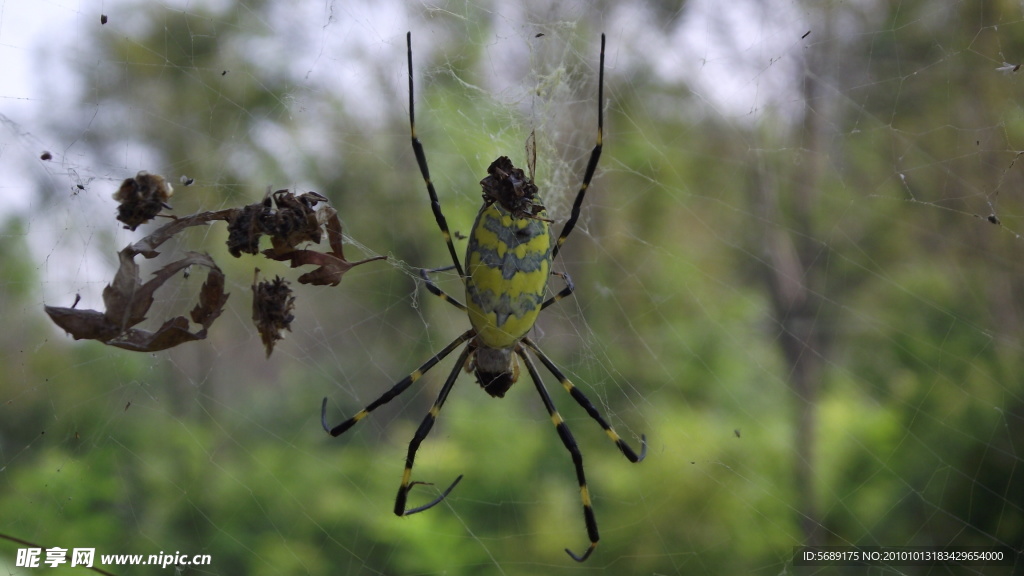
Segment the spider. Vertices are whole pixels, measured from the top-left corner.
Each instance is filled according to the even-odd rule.
[[[502,397],[519,378],[519,360],[525,366],[566,450],[571,454],[580,489],[586,528],[590,543],[583,555],[564,550],[575,560],[582,563],[592,554],[600,538],[585,476],[582,455],[565,421],[559,414],[528,351],[537,357],[573,398],[606,433],[630,462],[640,462],[646,455],[646,438],[642,435],[639,455],[616,433],[592,403],[527,335],[541,311],[575,291],[569,275],[551,271],[551,265],[578,220],[585,193],[591,182],[602,151],[603,117],[603,88],[605,37],[602,33],[598,90],[598,135],[569,218],[555,242],[551,242],[549,222],[532,178],[533,160],[529,160],[529,178],[506,157],[500,157],[488,167],[488,176],[481,181],[484,203],[470,232],[464,270],[457,254],[430,175],[424,149],[416,135],[414,107],[411,32],[407,36],[410,129],[412,147],[430,199],[433,214],[452,258],[453,266],[420,270],[428,291],[468,314],[472,327],[358,413],[333,428],[327,424],[327,397],[322,404],[322,426],[331,436],[338,437],[377,408],[393,400],[457,348],[466,343],[437,398],[409,444],[404,471],[394,506],[395,515],[405,516],[424,511],[440,503],[462,479],[461,474],[438,497],[421,506],[406,509],[407,496],[414,485],[427,483],[412,480],[412,470],[417,450],[430,431],[462,368],[474,372],[480,386],[493,397]],[[455,270],[465,287],[466,305],[444,292],[432,281],[431,273]],[[552,297],[544,299],[550,275],[558,276],[566,286]]]

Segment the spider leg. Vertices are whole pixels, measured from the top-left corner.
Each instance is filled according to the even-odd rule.
[[[467,311],[466,306],[456,299],[447,294],[437,286],[429,275],[433,273],[451,270],[455,266],[448,266],[444,267],[431,269],[420,269],[420,276],[424,281],[427,288],[432,294],[451,304],[460,310]]]
[[[582,455],[574,438],[568,426],[558,412],[550,396],[547,391],[535,366],[522,347],[517,346],[516,351],[523,360],[535,384],[537,390],[564,445],[571,455],[579,484],[584,513],[584,517],[590,543],[588,549],[581,555],[577,555],[567,548],[565,550],[576,562],[583,562],[591,555],[599,540],[599,533],[585,477]]]
[[[411,45],[411,32],[407,32],[408,73],[409,89],[409,110],[411,141],[418,165],[427,188],[432,210],[436,221],[441,231],[450,253],[456,270],[460,278],[464,278],[465,274],[459,261],[446,220],[442,212],[439,200],[430,176],[427,161],[423,147],[416,135],[414,111],[412,54]]]
[[[601,41],[598,106],[598,129],[596,145],[593,149],[585,171],[584,178],[573,205],[570,218],[564,226],[552,250],[552,261],[556,258],[560,248],[576,225],[585,194],[590,184],[597,166],[602,151],[603,133],[603,87],[605,52],[605,35],[602,33]]]
[[[447,356],[456,348],[474,335],[474,330],[468,330],[443,349],[428,360],[416,370],[397,383],[393,387],[352,417],[332,428],[328,426],[326,413],[328,398],[324,398],[322,405],[322,425],[325,431],[335,437],[339,436],[378,407],[387,403],[402,393],[435,365]]]
[[[560,277],[565,282],[566,286],[554,296],[543,303],[541,307],[542,310],[564,298],[572,294],[575,289],[574,283],[571,278],[567,273],[557,272],[551,272],[552,275]]]
[[[441,502],[462,478],[462,474],[439,496],[427,504],[407,510],[405,508],[408,493],[414,485],[424,483],[411,481],[411,477],[415,456],[421,443],[427,436],[432,428],[443,405],[469,355],[476,349],[471,342],[460,355],[433,405],[421,423],[409,445],[402,481],[397,494],[394,511],[397,516],[405,516],[424,511]]]
[[[602,428],[629,461],[635,463],[642,461],[646,455],[647,448],[645,436],[641,434],[641,451],[639,455],[617,434],[587,397],[577,388],[568,379],[548,357],[528,338],[523,338],[522,343],[532,351],[552,374],[556,377],[573,398]]]

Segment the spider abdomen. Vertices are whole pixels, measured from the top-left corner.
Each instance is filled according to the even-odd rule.
[[[517,217],[498,203],[483,206],[477,217],[469,237],[466,261],[466,301],[470,319],[480,343],[486,347],[499,349],[512,347],[533,327],[544,300],[551,264],[551,245],[549,225],[542,212],[532,217]]]

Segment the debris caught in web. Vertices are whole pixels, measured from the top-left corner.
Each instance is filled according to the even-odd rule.
[[[279,190],[270,194],[261,202],[243,207],[229,223],[228,249],[237,258],[243,253],[256,254],[259,250],[259,240],[264,234],[269,235],[275,246],[285,246],[293,248],[305,241],[316,243],[320,242],[322,222],[317,214],[323,211],[313,210],[317,203],[326,202],[326,198],[314,192],[310,192],[297,196],[287,190]]]
[[[267,234],[270,238],[272,247],[261,252],[264,256],[272,260],[289,262],[292,268],[308,265],[319,267],[299,277],[299,283],[338,286],[344,273],[356,266],[385,258],[378,256],[355,262],[349,262],[344,258],[342,227],[336,210],[326,204],[327,198],[314,192],[308,192],[298,196],[287,190],[278,190],[259,203],[249,205],[238,210],[229,223],[228,250],[237,257],[244,253],[257,254],[260,236]],[[319,243],[325,230],[331,251],[325,253],[297,247],[306,242]],[[318,209],[314,209],[318,203],[324,203]]]
[[[172,209],[167,202],[173,194],[173,187],[162,176],[144,171],[140,171],[135,177],[124,180],[118,191],[114,193],[113,198],[120,203],[117,219],[125,224],[125,228],[133,231],[140,225],[152,219],[164,208]]]
[[[260,237],[270,236],[271,247],[261,252],[269,260],[290,262],[292,268],[309,265],[318,267],[298,278],[299,283],[337,286],[345,272],[358,265],[385,258],[380,256],[354,262],[345,261],[343,250],[342,228],[336,211],[327,204],[327,198],[314,192],[297,195],[287,190],[278,190],[261,201],[244,207],[203,212],[183,217],[171,216],[172,220],[119,252],[119,268],[113,280],[103,291],[104,311],[77,309],[78,300],[70,307],[45,306],[45,311],[55,323],[77,339],[90,339],[133,351],[149,352],[167,349],[186,342],[204,339],[212,323],[222,314],[228,295],[225,291],[225,276],[210,255],[188,251],[183,257],[163,266],[143,283],[135,256],[151,259],[160,255],[158,247],[187,228],[221,220],[229,225],[228,251],[234,256],[259,253]],[[117,218],[131,230],[156,216],[174,191],[162,176],[143,171],[124,181],[113,198],[121,203]],[[183,269],[186,279],[194,266],[208,268],[207,278],[200,290],[198,303],[191,311],[189,317],[177,316],[166,321],[154,332],[136,327],[146,318],[155,300],[154,292]],[[295,299],[286,280],[276,277],[273,281],[253,283],[254,296],[253,316],[269,357],[275,343],[290,326]],[[326,231],[330,250],[326,253],[298,247],[306,243],[318,244]]]
[[[193,252],[186,253],[184,257],[165,266],[154,274],[153,278],[143,284],[134,258],[138,254],[130,245],[119,253],[120,266],[112,283],[104,289],[103,298],[106,310],[102,311],[45,306],[45,311],[55,323],[77,339],[91,339],[124,349],[143,352],[164,350],[186,342],[204,339],[211,324],[222,312],[228,296],[224,291],[224,275],[209,256]],[[193,265],[209,267],[208,276],[200,291],[199,302],[190,313],[191,320],[202,328],[191,332],[189,320],[181,315],[168,320],[154,332],[134,327],[144,320],[154,301],[154,292],[180,270]]]
[[[277,341],[284,339],[284,330],[291,330],[290,326],[295,317],[291,312],[294,307],[295,298],[287,281],[277,276],[272,280],[266,280],[260,281],[260,270],[256,268],[252,287],[253,293],[253,314],[252,318],[261,336],[268,359]]]

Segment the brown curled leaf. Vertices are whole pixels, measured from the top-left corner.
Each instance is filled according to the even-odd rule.
[[[208,329],[224,310],[229,294],[225,292],[225,276],[215,265],[210,271],[206,281],[201,288],[199,301],[190,313],[193,322],[202,325],[204,329]]]
[[[157,271],[149,281],[142,284],[137,265],[134,261],[135,252],[131,245],[118,253],[121,264],[113,281],[105,289],[103,295],[106,312],[46,306],[45,310],[52,320],[76,339],[91,339],[129,350],[148,352],[163,350],[187,342],[205,338],[210,325],[221,313],[228,296],[224,291],[224,275],[208,255],[191,252]],[[154,300],[153,293],[180,270],[195,265],[209,268],[208,277],[200,292],[200,301],[190,315],[202,328],[193,333],[187,318],[180,316],[167,320],[155,333],[134,327],[143,321]]]
[[[292,268],[308,265],[318,266],[318,268],[299,277],[298,281],[304,284],[337,286],[340,282],[343,275],[353,267],[369,262],[387,258],[383,255],[354,262],[349,262],[344,258],[342,236],[342,228],[336,210],[326,205],[316,212],[318,221],[326,230],[331,251],[326,253],[317,252],[312,250],[296,250],[287,242],[276,239],[272,240],[273,248],[263,251],[263,255],[270,259],[280,261],[289,261]]]
[[[233,208],[216,211],[204,212],[184,217],[176,218],[130,246],[131,251],[141,254],[148,259],[155,258],[159,253],[155,250],[164,242],[188,227],[202,225],[212,221],[219,220],[229,221],[242,209]]]
[[[93,310],[84,310],[72,308],[44,306],[45,310],[53,322],[77,339],[88,339],[106,342],[119,334],[121,329],[107,321],[104,313]]]
[[[143,352],[153,352],[168,349],[186,342],[203,339],[206,335],[205,329],[195,333],[189,332],[189,322],[182,316],[178,316],[166,321],[155,333],[139,329],[129,329],[116,338],[105,343],[109,345],[132,351]]]

